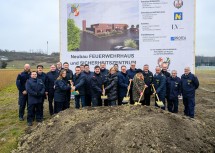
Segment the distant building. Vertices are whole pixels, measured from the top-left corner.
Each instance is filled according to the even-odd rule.
[[[86,31],[86,20],[83,20],[82,23],[82,27],[83,31]]]
[[[108,32],[112,32],[113,30],[117,31],[120,31],[127,30],[128,26],[127,24],[110,24],[100,23],[91,25],[88,29],[86,26],[86,20],[83,20],[82,23],[82,27],[83,31],[87,31],[85,30],[91,31],[96,35],[97,35]]]
[[[7,61],[8,59],[8,57],[4,56],[0,56],[0,61]]]

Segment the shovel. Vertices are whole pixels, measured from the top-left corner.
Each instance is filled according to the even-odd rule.
[[[144,94],[145,88],[147,87],[144,87],[142,94],[139,99],[138,102],[135,102],[134,105],[141,105],[140,101],[142,97]]]
[[[160,101],[155,89],[153,83],[152,86],[158,101],[156,101],[157,105],[160,107],[164,107],[164,105],[162,101]]]
[[[79,95],[79,91],[76,91],[71,89],[71,95],[75,95],[73,96],[78,95]],[[71,87],[73,87],[73,82],[71,80],[67,80],[70,81]]]
[[[103,104],[104,102],[104,100],[108,98],[107,97],[105,94],[105,92],[101,97]],[[104,90],[104,85],[102,85],[102,89]]]
[[[129,87],[127,91],[126,97],[124,97],[122,102],[127,103],[129,102],[130,98],[128,95],[130,90],[131,83],[131,79],[129,83],[129,84],[128,88]]]

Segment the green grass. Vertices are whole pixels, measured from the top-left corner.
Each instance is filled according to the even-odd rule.
[[[11,85],[2,90],[0,94],[0,106],[1,104],[0,111],[1,111],[0,118],[0,151],[1,153],[5,153],[9,152],[15,148],[17,147],[18,138],[22,133],[23,135],[26,126],[26,122],[19,122],[18,117],[18,104],[17,100],[18,92],[15,85]]]
[[[11,85],[10,85],[3,89],[0,93],[0,140],[0,153],[8,153],[12,151],[13,149],[17,148],[18,140],[19,137],[23,134],[24,134],[26,127],[27,129],[26,116],[26,112],[25,115],[25,121],[21,122],[18,119],[18,91],[15,85],[15,84]],[[45,108],[46,106],[44,113],[46,118],[49,118],[48,110],[47,109],[47,101],[45,101]],[[38,123],[34,123],[34,127],[36,124]]]

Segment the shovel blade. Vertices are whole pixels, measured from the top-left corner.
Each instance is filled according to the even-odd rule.
[[[131,97],[124,97],[122,102],[129,102],[130,98]]]
[[[164,107],[164,105],[162,101],[156,101],[157,105],[160,107]]]
[[[106,100],[107,98],[107,96],[101,96],[101,97],[102,100]]]
[[[135,106],[140,105],[142,104],[139,102],[135,102],[134,104]]]

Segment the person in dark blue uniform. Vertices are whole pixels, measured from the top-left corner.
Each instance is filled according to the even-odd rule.
[[[26,82],[30,77],[30,66],[29,64],[25,64],[24,67],[24,71],[19,74],[18,75],[16,81],[16,85],[19,91],[19,96],[18,100],[19,108],[19,120],[22,121],[24,120],[24,116],[25,108],[28,102],[28,98],[27,93],[25,86]]]
[[[63,67],[65,71],[66,69],[66,78],[65,78],[67,82],[67,83],[71,85],[70,82],[72,82],[73,78],[73,74],[72,70],[69,69],[69,63],[68,62],[64,62]],[[70,103],[71,93],[72,92],[68,91],[67,92],[66,99],[67,97],[66,104],[64,105],[65,107],[65,109],[70,108]]]
[[[103,82],[103,78],[101,74],[100,73],[100,68],[99,66],[95,66],[94,69],[94,73],[91,79],[91,89],[92,103],[92,107],[100,106],[99,105],[99,103],[102,103],[101,96],[103,91],[102,88]]]
[[[50,115],[53,115],[54,113],[53,103],[54,95],[54,83],[58,77],[59,75],[60,74],[56,71],[56,67],[54,64],[50,66],[50,70],[47,74],[47,81],[46,85],[48,97],[49,107],[49,111]]]
[[[75,108],[78,109],[80,108],[80,99],[81,101],[82,108],[85,107],[85,76],[81,70],[80,66],[76,66],[75,71],[76,72],[73,77],[73,85],[72,90],[78,91],[80,93],[77,95],[75,95]]]
[[[168,71],[168,63],[167,62],[163,62],[162,65],[162,71],[161,72],[165,75],[166,79],[166,80],[171,76],[169,72]],[[166,98],[165,104],[166,102],[167,100],[167,104],[170,103],[166,92],[165,98]]]
[[[166,79],[171,76],[169,72],[167,71],[168,67],[168,63],[164,62],[163,64],[162,62],[162,71],[161,72],[165,75]]]
[[[37,78],[42,80],[46,88],[45,89],[45,93],[43,99],[43,103],[42,107],[43,105],[42,109],[44,110],[44,100],[45,100],[47,95],[48,95],[46,84],[47,84],[47,78],[46,73],[43,72],[43,65],[37,65]],[[43,113],[43,111],[41,112]],[[41,115],[43,116],[43,114]]]
[[[154,75],[153,83],[157,94],[158,94],[159,100],[163,102],[164,103],[164,107],[161,108],[164,110],[165,110],[165,104],[166,88],[166,79],[165,74],[164,76],[161,72],[161,68],[157,66],[155,70],[157,72]],[[157,101],[158,101],[157,97],[155,97],[155,106],[159,107],[158,106],[156,102]]]
[[[147,64],[145,64],[143,68],[143,72],[142,72],[144,77],[144,81],[147,86],[149,86],[145,89],[144,96],[143,105],[150,106],[150,98],[152,94],[151,85],[153,82],[153,74],[150,70],[149,72],[149,65]]]
[[[129,79],[133,80],[133,79],[136,74],[136,64],[135,63],[131,63],[130,69],[127,70],[127,72]],[[130,97],[130,104],[134,104],[133,95],[132,90],[129,91]],[[131,84],[131,90],[133,87],[133,81]]]
[[[190,68],[188,67],[187,66],[184,70],[184,74],[181,76],[182,92],[184,108],[184,115],[188,116],[192,118],[194,118],[195,110],[195,90],[198,89],[199,85],[199,83],[198,79],[195,75],[190,72]]]
[[[26,83],[26,90],[28,94],[28,111],[27,120],[28,126],[32,126],[32,122],[33,122],[36,116],[36,122],[42,122],[43,118],[43,102],[45,91],[45,86],[42,80],[37,78],[37,74],[36,71],[32,71],[31,73],[31,77]]]
[[[85,81],[85,102],[86,106],[91,106],[91,98],[92,100],[91,91],[91,83],[90,82],[93,75],[93,72],[90,71],[89,65],[85,64],[84,69],[85,69],[84,72],[83,72],[86,78]]]
[[[124,66],[121,66],[121,72],[118,73],[118,105],[122,105],[124,103],[122,102],[124,97],[126,97],[127,91],[129,87],[129,79],[128,75],[126,71],[126,66],[122,65]]]
[[[167,78],[167,97],[168,101],[167,105],[168,111],[174,113],[178,113],[178,98],[181,94],[181,80],[178,76],[177,78],[177,72],[176,70],[172,70],[171,76]]]
[[[107,81],[107,77],[109,73],[109,71],[110,70],[106,69],[106,64],[105,63],[101,63],[100,66],[100,73],[102,77],[104,85],[105,88],[107,86],[106,81],[107,83],[106,79]],[[104,106],[108,106],[108,100],[106,100],[108,99],[104,100]],[[99,101],[99,104],[97,105],[102,106],[102,101]]]
[[[67,105],[67,93],[71,91],[71,86],[72,85],[68,84],[68,80],[66,78],[66,72],[67,74],[66,70],[61,70],[60,74],[59,75],[59,76],[55,82],[54,89],[55,89],[54,96],[54,113],[57,113],[61,111],[66,109],[65,105]]]

